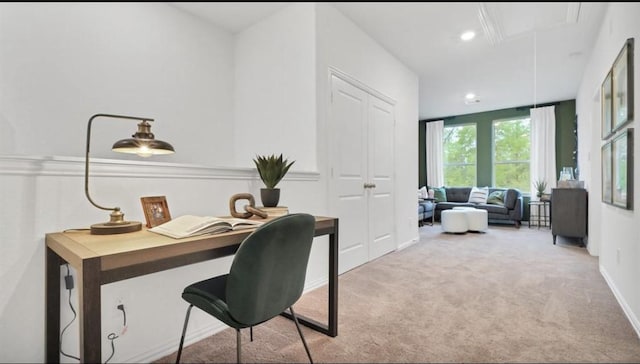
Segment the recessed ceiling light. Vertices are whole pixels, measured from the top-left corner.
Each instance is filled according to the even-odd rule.
[[[468,41],[472,40],[475,36],[475,32],[471,31],[467,31],[462,34],[461,34],[460,38],[464,41]]]
[[[465,98],[468,100],[474,99],[476,96],[476,95],[472,93],[469,93],[465,95]]]

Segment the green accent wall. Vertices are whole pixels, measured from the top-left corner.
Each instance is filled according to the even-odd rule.
[[[530,106],[512,108],[441,118],[430,119],[419,121],[419,159],[419,183],[418,188],[426,185],[427,178],[426,173],[426,155],[425,136],[426,122],[436,120],[444,120],[445,126],[475,123],[477,135],[477,186],[492,186],[492,124],[494,120],[522,117],[528,117]],[[575,100],[568,100],[541,105],[538,107],[555,105],[556,127],[556,155],[557,179],[563,166],[569,166],[575,169],[577,160],[575,153],[577,149]]]

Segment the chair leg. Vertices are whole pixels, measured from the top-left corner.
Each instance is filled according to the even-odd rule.
[[[250,326],[250,341],[253,342],[253,326]]]
[[[185,319],[182,333],[181,337],[178,351],[176,360],[176,364],[179,364],[180,360],[186,332],[190,314],[191,309],[194,307],[191,304],[188,308]]]
[[[292,306],[290,308],[291,314],[294,320],[295,325],[302,340],[305,349],[309,359],[310,363],[313,364],[313,360],[311,356],[310,352],[305,339],[302,332]]]
[[[241,334],[240,329],[236,329],[237,335],[237,363],[241,363]]]

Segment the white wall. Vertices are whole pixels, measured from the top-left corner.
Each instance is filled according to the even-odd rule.
[[[640,336],[640,290],[638,290],[638,277],[640,277],[640,247],[638,243],[640,228],[638,211],[640,207],[640,169],[637,164],[640,148],[637,130],[638,108],[640,104],[640,93],[637,88],[640,83],[640,59],[637,45],[640,40],[640,25],[637,21],[640,11],[640,3],[610,3],[580,86],[576,103],[579,123],[579,162],[581,173],[587,171],[585,178],[589,193],[589,244],[595,244],[599,255],[600,269]],[[634,81],[636,93],[634,93],[635,119],[628,126],[635,128],[634,154],[636,158],[634,164],[634,211],[629,211],[602,203],[600,157],[602,142],[601,138],[599,89],[609,70],[627,38],[635,38]]]
[[[1,3],[0,8],[0,121],[0,153],[18,155],[55,155],[84,156],[87,121],[94,113],[110,113],[155,118],[152,129],[158,139],[170,141],[178,151],[174,156],[163,157],[163,161],[194,163],[206,165],[227,165],[232,156],[233,94],[233,36],[168,5],[157,3],[23,3]],[[97,119],[93,126],[92,155],[109,158],[116,158],[109,148],[114,141],[130,136],[136,129],[133,121]]]
[[[235,72],[236,87],[235,100],[235,138],[234,149],[237,165],[250,167],[254,166],[252,159],[258,154],[282,154],[291,161],[295,160],[295,169],[317,171],[316,154],[315,55],[315,34],[314,7],[313,3],[294,3],[237,35],[235,50],[236,67]]]
[[[318,158],[324,176],[329,174],[327,161],[328,153],[328,121],[329,97],[331,88],[329,74],[330,67],[338,70],[396,101],[395,157],[396,173],[395,183],[396,209],[395,223],[398,246],[403,246],[418,239],[418,226],[415,197],[415,181],[417,181],[418,149],[416,136],[418,132],[418,76],[411,71],[332,6],[318,2],[316,23],[317,35],[317,97],[318,117],[317,130],[319,135]]]

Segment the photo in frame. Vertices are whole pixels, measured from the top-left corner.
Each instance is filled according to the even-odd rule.
[[[633,128],[628,128],[612,140],[612,195],[613,205],[631,210],[633,209]]]
[[[626,124],[633,119],[634,107],[633,99],[634,95],[633,74],[633,59],[634,39],[629,37],[616,59],[611,70],[612,90],[612,131],[614,132],[620,129]]]
[[[612,168],[612,142],[610,141],[603,145],[601,151],[602,163],[602,201],[609,204],[613,203],[612,194],[613,189],[612,184],[613,171]]]
[[[602,139],[607,139],[611,135],[612,129],[612,73],[613,72],[609,71],[606,78],[601,87],[601,105],[602,113],[601,117],[602,121]]]
[[[162,224],[171,220],[170,212],[169,210],[167,201],[165,196],[151,196],[147,197],[141,197],[141,201],[146,221],[146,227],[151,228]]]

